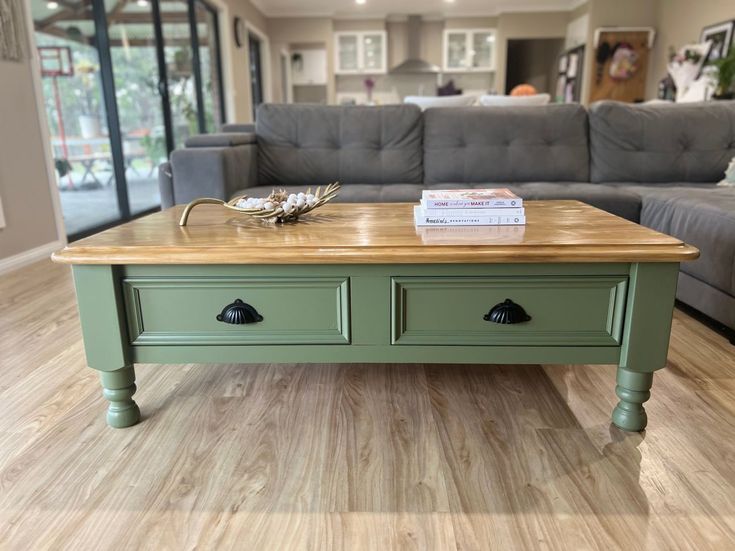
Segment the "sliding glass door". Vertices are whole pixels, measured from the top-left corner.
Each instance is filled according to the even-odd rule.
[[[135,215],[160,206],[160,197],[157,181],[157,166],[167,158],[166,133],[163,114],[164,104],[158,90],[159,71],[155,28],[154,7],[150,2],[129,2],[121,4],[118,0],[105,0],[105,11],[108,29],[110,52],[121,139],[124,170],[130,214]]]
[[[101,78],[101,56],[96,42],[93,38],[95,25],[91,2],[77,1],[65,7],[42,0],[33,0],[32,4],[36,41],[41,68],[41,79],[53,157],[67,232],[75,234],[117,221],[123,217],[115,190],[115,181],[110,134]]]
[[[161,13],[165,59],[165,65],[168,88],[167,92],[170,103],[174,144],[177,148],[182,147],[188,137],[199,132],[197,93],[199,89],[194,63],[194,50],[191,29],[189,22],[189,0],[173,0],[162,3],[162,9]]]
[[[224,119],[217,11],[203,0],[66,0],[62,1],[31,0],[36,40],[42,62],[44,96],[67,233],[71,239],[157,208],[160,204],[156,169],[175,147],[182,147],[187,137],[199,133],[216,131]]]
[[[222,66],[219,45],[220,41],[217,12],[210,5],[197,0],[194,5],[197,34],[198,58],[202,83],[202,95],[205,131],[210,132],[217,131],[224,122],[224,97],[222,75]]]
[[[217,17],[216,11],[200,0],[168,0],[161,4],[162,33],[166,71],[167,93],[170,103],[174,146],[182,147],[187,137],[197,133],[216,131],[222,124],[224,117]]]

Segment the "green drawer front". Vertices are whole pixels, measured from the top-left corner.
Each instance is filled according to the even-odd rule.
[[[399,345],[471,345],[620,346],[627,282],[626,276],[522,276],[514,277],[392,277],[392,343]],[[506,299],[510,299],[524,308],[532,320],[521,323],[505,325],[490,322],[483,319],[492,307]]]
[[[347,277],[264,278],[150,277],[146,278],[128,278],[123,281],[130,340],[133,345],[204,345],[325,344],[349,344],[349,286]],[[261,322],[238,325],[229,324],[216,320],[223,308],[236,300],[240,299],[255,308],[263,318]]]

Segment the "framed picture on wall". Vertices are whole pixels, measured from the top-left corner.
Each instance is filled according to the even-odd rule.
[[[15,0],[0,0],[0,60],[15,61],[20,61],[23,56],[23,36],[21,28],[22,20],[21,8],[22,3]]]
[[[705,63],[712,62],[727,56],[732,44],[733,36],[733,28],[735,25],[735,21],[731,20],[726,22],[719,23],[712,25],[703,28],[700,37],[700,43],[711,41],[712,45],[710,52]]]

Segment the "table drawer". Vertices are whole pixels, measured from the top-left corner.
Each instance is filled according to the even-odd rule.
[[[626,296],[627,276],[520,276],[516,277],[392,277],[392,343],[398,345],[463,345],[616,346],[620,344]],[[494,316],[488,316],[494,306],[502,304],[508,299],[520,306],[530,319],[523,321],[524,317],[520,314],[516,323],[498,323],[500,317],[509,310],[521,312],[511,305],[496,308]]]
[[[255,278],[221,277],[134,277],[123,280],[128,326],[131,343],[135,345],[234,345],[301,344],[348,344],[350,337],[349,310],[349,282],[347,277]]]

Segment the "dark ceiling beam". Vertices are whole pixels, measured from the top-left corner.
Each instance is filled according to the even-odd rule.
[[[128,24],[144,24],[152,22],[152,15],[147,13],[119,13],[115,18],[115,23]],[[170,13],[162,12],[161,16],[163,23],[188,23],[188,14],[184,12],[178,13],[179,12]]]
[[[63,0],[56,0],[59,4],[64,6],[64,9],[59,10],[47,17],[37,22],[36,26],[42,28],[48,27],[59,21],[77,20],[84,19],[92,19],[91,11],[86,17],[79,17],[91,8],[91,3],[86,1],[76,4]]]
[[[154,47],[155,41],[153,38],[149,39],[135,38],[125,40],[117,39],[111,39],[110,42],[111,47],[123,47],[127,46],[132,47]],[[166,40],[166,47],[179,46],[191,46],[190,40],[186,38],[181,38],[179,39],[170,39]],[[200,38],[199,43],[200,47],[204,47],[208,46],[208,40]]]
[[[151,14],[142,13],[117,13],[114,17],[108,16],[108,22],[110,26],[117,24],[149,24],[153,22]],[[53,19],[49,18],[36,23],[36,27],[41,29],[52,26],[60,22],[76,22],[88,20],[91,21],[91,17],[81,17],[77,14],[72,14],[67,12],[56,14]],[[162,23],[188,24],[188,13],[161,13]]]
[[[48,17],[35,23],[36,27],[42,29],[50,27],[56,23],[62,21],[69,21],[90,20],[92,19],[91,14],[87,17],[82,17],[80,14],[73,10],[65,9],[61,9]]]
[[[36,23],[36,31],[49,35],[54,36],[89,46],[94,44],[93,38],[84,36],[69,36],[65,29],[53,26],[41,30]],[[155,43],[155,39],[153,37],[149,39],[141,38],[130,38],[125,41],[121,39],[111,39],[110,42],[111,47],[154,47]],[[191,41],[187,38],[170,38],[165,41],[167,47],[191,46]],[[200,38],[199,43],[200,47],[208,47],[209,43],[207,38]]]
[[[37,32],[54,36],[75,42],[88,46],[93,45],[93,41],[90,37],[69,35],[65,29],[53,26],[43,28],[39,28],[39,24],[35,23],[34,26]]]
[[[112,25],[116,22],[117,18],[126,6],[129,0],[118,0],[111,10],[107,14],[108,25]]]
[[[93,45],[93,37],[69,35],[66,29],[56,26],[57,22],[78,22],[93,18],[90,12],[88,19],[83,12],[91,8],[91,0],[82,0],[78,5],[68,0],[55,0],[65,8],[40,21],[34,22],[34,27],[36,31],[86,45]],[[142,13],[123,13],[124,8],[132,0],[118,0],[107,15],[109,25],[118,24],[144,24],[153,22],[150,14]],[[124,41],[120,39],[110,39],[110,47],[153,47],[155,43],[154,37],[150,39],[140,38],[131,38]],[[184,12],[161,12],[163,23],[188,23],[188,14]],[[170,38],[165,41],[165,46],[190,46],[190,40],[186,38]],[[200,36],[198,44],[202,47],[207,47],[209,43],[207,38]],[[181,2],[181,0],[158,0],[162,2]]]
[[[88,0],[84,0],[79,2],[73,2],[69,0],[56,0],[58,4],[72,10],[89,9],[91,8],[91,4]]]

